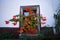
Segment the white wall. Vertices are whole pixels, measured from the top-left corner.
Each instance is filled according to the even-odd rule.
[[[51,26],[54,26],[55,22],[54,23],[53,15],[58,6],[60,2],[59,3],[60,0],[0,0],[0,27],[19,27],[19,22],[18,25],[14,26],[11,24],[13,23],[11,23],[7,25],[6,25],[4,21],[7,20],[11,19],[13,15],[19,14],[20,10],[20,6],[33,5],[40,5],[40,13],[47,17],[47,20],[45,25],[47,25],[47,24]],[[57,5],[57,6],[56,7],[56,5]],[[42,26],[43,26],[43,25],[42,24]]]

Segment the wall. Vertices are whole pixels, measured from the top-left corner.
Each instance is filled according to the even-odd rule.
[[[30,0],[0,0],[0,27],[15,27],[13,28],[17,27],[18,28],[19,27],[19,23],[15,26],[12,25],[12,21],[10,24],[6,25],[4,21],[7,20],[11,19],[13,15],[19,14],[20,10],[20,6],[33,5],[40,5],[40,13],[44,15],[42,16],[46,16],[47,18],[46,24],[44,25],[47,25],[54,26],[55,22],[54,21],[53,15],[59,4],[60,3],[59,0],[32,0],[34,1]],[[44,26],[43,24],[42,26]]]

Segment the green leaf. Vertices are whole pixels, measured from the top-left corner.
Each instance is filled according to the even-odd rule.
[[[8,21],[14,22],[18,22],[19,21],[19,17],[18,19],[11,19]]]

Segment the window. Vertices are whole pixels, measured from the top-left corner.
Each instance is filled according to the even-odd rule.
[[[21,6],[20,9],[20,15],[30,16],[29,15],[29,11],[26,11],[25,9],[26,7],[30,7],[30,10],[31,8],[34,13],[33,15],[37,16],[35,15],[38,14],[39,14],[40,17],[40,6],[38,5],[34,5],[32,6]],[[40,29],[41,25],[40,26],[39,24],[37,29],[39,33]],[[32,33],[30,36],[35,36],[39,34],[34,34],[32,35]],[[21,28],[21,24],[24,22],[20,22],[20,26]],[[40,19],[35,20],[38,21],[40,22]],[[24,20],[24,19],[23,18],[23,20]]]

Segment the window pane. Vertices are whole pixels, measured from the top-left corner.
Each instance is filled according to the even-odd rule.
[[[29,15],[29,12],[24,12],[24,15],[27,16]]]

